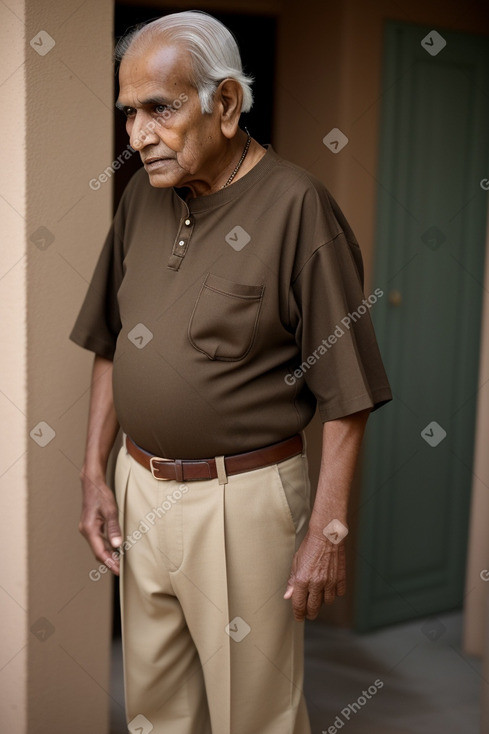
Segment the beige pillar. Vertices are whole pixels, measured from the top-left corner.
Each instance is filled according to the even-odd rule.
[[[0,448],[0,490],[2,501],[0,544],[1,565],[0,730],[17,734],[44,732],[79,734],[108,732],[111,581],[106,575],[96,583],[87,576],[95,564],[87,545],[77,531],[80,508],[79,472],[83,455],[92,357],[67,340],[111,218],[110,182],[95,191],[88,186],[112,160],[112,2],[108,0],[23,0],[0,4],[0,90],[2,106],[2,165],[0,169],[0,205],[3,234],[0,262],[0,324],[2,343],[0,358],[0,411],[2,426]]]
[[[0,334],[2,349],[0,360],[0,413],[2,425],[0,447],[0,485],[1,511],[0,555],[3,561],[0,567],[0,613],[3,623],[0,629],[0,730],[26,732],[27,664],[28,660],[26,623],[28,602],[26,549],[27,537],[27,451],[26,421],[27,397],[25,388],[26,374],[26,328],[25,193],[25,95],[23,9],[19,4],[17,17],[4,6],[0,6],[0,103],[5,109],[8,104],[10,112],[2,121],[2,141],[10,140],[11,146],[2,146],[3,164],[0,168],[0,216],[2,224],[2,244],[0,250]]]

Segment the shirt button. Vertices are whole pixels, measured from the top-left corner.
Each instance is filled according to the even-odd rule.
[[[185,241],[182,240],[178,242],[179,246],[183,246],[185,245]]]
[[[185,223],[186,226],[190,226],[191,222],[191,220],[190,219],[186,219],[184,223]]]

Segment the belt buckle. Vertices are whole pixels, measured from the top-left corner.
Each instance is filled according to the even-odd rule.
[[[169,462],[174,461],[171,459],[152,456],[151,458],[150,456],[150,467],[152,475],[156,480],[161,481],[170,481],[170,478],[160,477],[155,475],[155,468],[153,464],[154,461],[165,462]]]

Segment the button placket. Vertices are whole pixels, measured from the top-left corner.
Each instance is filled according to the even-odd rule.
[[[185,204],[186,211],[180,220],[180,224],[174,243],[168,265],[169,269],[178,270],[188,250],[189,243],[193,232],[194,224],[194,220]]]

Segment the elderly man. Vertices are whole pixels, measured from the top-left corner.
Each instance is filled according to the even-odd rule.
[[[303,694],[303,620],[316,618],[322,601],[329,603],[345,592],[345,543],[348,493],[368,413],[392,398],[368,312],[378,296],[364,297],[362,259],[356,239],[334,199],[319,181],[257,142],[239,127],[240,115],[252,107],[251,80],[243,74],[238,48],[228,29],[206,13],[184,12],[160,18],[131,33],[120,45],[120,106],[125,113],[130,144],[140,152],[144,166],[127,185],[70,339],[95,353],[86,454],[82,471],[83,507],[80,528],[98,559],[120,575],[126,706],[130,730],[163,734],[307,734],[310,730]],[[313,507],[302,432],[317,407],[324,426],[321,470]],[[116,460],[115,497],[105,482],[106,465],[120,425],[125,440]]]

